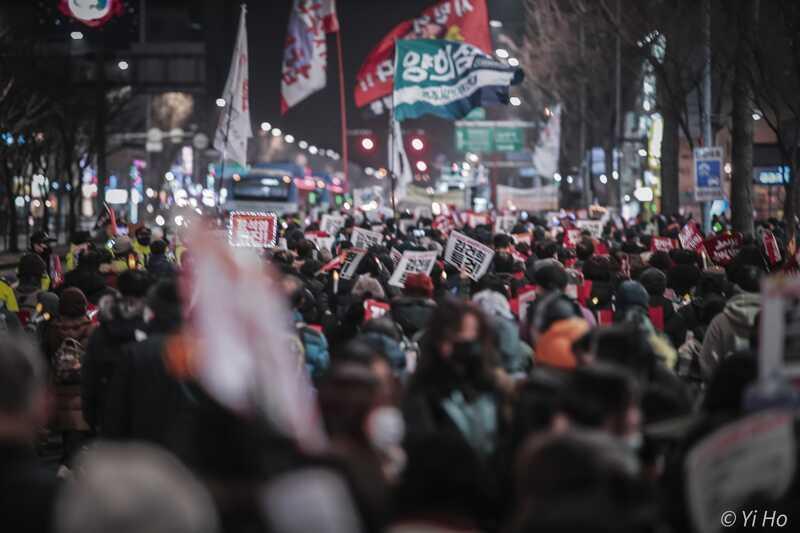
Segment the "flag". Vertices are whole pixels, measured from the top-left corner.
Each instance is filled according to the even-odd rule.
[[[475,46],[487,53],[491,52],[492,46],[488,23],[488,14],[485,0],[441,0],[425,10],[415,19],[403,21],[390,31],[369,54],[356,75],[355,102],[358,107],[368,106],[374,114],[383,114],[384,102],[389,100],[392,93],[394,68],[395,42],[399,39],[445,39],[453,41],[462,41]]]
[[[219,120],[214,140],[214,148],[222,153],[224,158],[235,161],[243,166],[247,166],[247,143],[252,134],[249,110],[249,64],[246,25],[246,6],[242,5],[237,38],[231,63],[231,68],[225,86],[223,97],[226,103]]]
[[[406,188],[412,181],[413,177],[409,159],[405,150],[400,124],[397,120],[392,119],[389,140],[389,154],[390,170],[396,180],[395,196],[395,200],[401,200],[405,198]]]
[[[327,48],[326,41],[326,34],[339,31],[339,27],[334,0],[294,0],[289,20],[282,67],[281,94],[281,108],[283,113],[326,85]]]
[[[494,102],[509,103],[508,87],[522,81],[522,71],[504,64],[471,45],[452,41],[436,40],[397,40],[393,99],[394,117],[398,121],[430,114],[453,120],[463,118],[474,108]]]
[[[533,164],[538,174],[545,177],[550,178],[557,172],[560,152],[560,129],[561,108],[560,104],[555,106],[551,114],[547,124],[540,134],[539,140],[534,150],[533,157]]]

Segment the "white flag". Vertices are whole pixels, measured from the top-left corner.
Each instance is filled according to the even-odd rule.
[[[223,94],[225,105],[218,124],[214,140],[214,148],[223,153],[223,158],[234,161],[245,167],[247,163],[247,143],[252,134],[249,110],[249,72],[248,51],[246,27],[246,7],[242,5],[237,39],[232,59],[231,66]]]
[[[413,178],[409,160],[404,147],[402,133],[400,123],[392,118],[389,140],[389,153],[390,169],[396,178],[396,183],[395,192],[396,200],[400,200],[405,197],[406,187],[411,183]]]
[[[334,0],[294,0],[289,20],[282,67],[281,92],[281,108],[283,113],[310,95],[326,86],[326,75],[327,57],[326,34],[339,31]]]
[[[533,164],[539,175],[550,178],[558,171],[558,165],[560,150],[560,128],[561,104],[555,106],[546,126],[541,133],[533,154]]]

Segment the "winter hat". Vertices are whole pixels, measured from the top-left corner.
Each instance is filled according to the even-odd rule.
[[[477,293],[473,296],[472,301],[483,311],[490,316],[498,316],[509,319],[513,318],[508,301],[501,293],[491,290],[484,290]]]
[[[644,270],[640,276],[639,281],[651,296],[658,296],[663,295],[667,284],[667,276],[661,270],[651,267]]]
[[[583,273],[586,280],[601,282],[609,281],[611,278],[612,264],[609,257],[601,256],[593,256],[584,263],[583,268]]]
[[[572,350],[573,343],[584,336],[590,328],[587,322],[581,318],[567,318],[555,322],[538,338],[536,346],[536,363],[544,365],[564,369],[574,369],[576,365],[576,360]]]
[[[113,247],[113,251],[116,256],[120,256],[125,255],[133,251],[133,246],[131,241],[129,237],[125,236],[120,236],[116,238]]]
[[[533,274],[532,278],[536,285],[546,290],[564,290],[568,282],[568,276],[563,266],[556,264],[548,264],[540,268],[536,269],[534,264]]]
[[[176,329],[180,326],[182,319],[182,308],[177,285],[173,280],[166,280],[158,283],[149,289],[146,299],[146,306],[151,310],[154,315],[154,320],[170,331]]]
[[[87,298],[81,290],[75,287],[71,287],[63,290],[59,304],[59,312],[62,317],[69,318],[79,318],[87,315],[88,303]]]
[[[432,297],[434,288],[432,280],[429,275],[422,273],[412,273],[407,275],[405,285],[405,293],[423,294],[428,298]]]
[[[25,278],[38,280],[45,274],[47,267],[42,258],[38,254],[32,253],[23,255],[21,258],[18,265],[17,274],[20,279]]]
[[[368,274],[363,274],[358,279],[353,287],[352,292],[353,296],[360,297],[369,295],[371,297],[381,299],[385,298],[385,293],[379,281]]]
[[[641,283],[631,280],[622,282],[616,290],[615,297],[616,310],[621,313],[633,306],[638,306],[647,309],[649,305],[649,294]]]
[[[677,264],[667,272],[667,286],[675,291],[679,295],[687,294],[696,286],[700,279],[701,273],[699,269],[692,264]]]
[[[658,269],[664,272],[667,272],[673,266],[673,262],[668,252],[662,251],[655,251],[651,256],[648,262],[650,266]]]
[[[60,303],[57,295],[51,292],[45,291],[40,291],[37,296],[37,304],[41,304],[41,314],[48,313],[52,318],[56,318],[58,316]]]

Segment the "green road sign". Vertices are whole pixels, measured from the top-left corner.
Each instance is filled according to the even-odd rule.
[[[456,147],[458,151],[478,153],[505,152],[518,152],[524,149],[525,136],[523,127],[493,127],[457,125],[456,130]]]

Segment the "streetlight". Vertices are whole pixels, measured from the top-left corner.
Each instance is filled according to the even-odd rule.
[[[506,49],[500,48],[495,50],[495,55],[499,58],[504,59],[508,58],[510,54],[509,53]]]
[[[312,145],[308,147],[309,154],[310,152],[313,156],[314,155],[318,153],[318,149],[316,146]]]
[[[411,141],[411,146],[414,150],[419,151],[421,151],[424,147],[424,142],[418,137],[414,137]]]
[[[361,145],[364,150],[370,151],[374,148],[375,144],[373,140],[368,137],[366,137],[361,140]]]
[[[508,61],[509,66],[515,67],[519,66],[520,63],[518,59],[511,57],[513,58],[509,58]]]
[[[290,144],[293,143],[294,143],[295,139],[293,135],[289,134],[286,134],[284,138],[285,142]]]
[[[70,34],[71,39],[74,40],[82,40],[84,37],[83,33],[79,31],[72,31]]]
[[[512,96],[511,98],[510,96],[509,102],[511,105],[516,107],[521,105],[521,100],[520,98],[516,96]]]
[[[601,184],[607,184],[608,180],[607,176],[605,174],[601,174],[599,177],[599,180]]]
[[[423,161],[419,161],[416,163],[416,167],[419,172],[424,172],[426,171],[428,167],[426,163]]]
[[[272,128],[271,132],[272,136],[277,137],[279,137],[282,133],[282,132],[279,128],[275,127],[276,128]]]
[[[225,107],[226,103],[225,99],[223,98],[217,98],[216,101],[216,106],[221,108]]]
[[[272,127],[270,123],[268,122],[262,122],[260,126],[261,130],[264,132],[268,132]]]
[[[490,27],[495,28],[499,28],[503,27],[503,23],[501,21],[497,20],[491,20],[489,23]]]
[[[118,62],[118,68],[123,71],[127,70],[129,68],[129,64],[127,61],[123,60],[122,60]]]
[[[642,157],[646,157],[647,155],[647,150],[644,148],[640,148],[638,151],[638,155]]]
[[[612,179],[615,180],[619,180],[619,172],[615,170],[613,171],[612,172]]]
[[[299,148],[304,149],[308,148],[308,143],[304,140],[300,140],[298,144]]]

